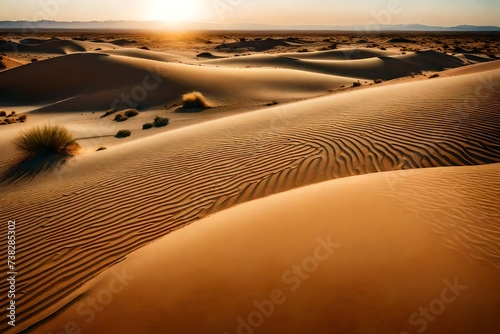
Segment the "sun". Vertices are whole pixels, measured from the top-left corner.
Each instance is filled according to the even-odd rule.
[[[188,21],[196,19],[198,13],[198,9],[195,2],[197,0],[150,0],[146,8],[145,18],[148,20],[156,21],[175,22]]]

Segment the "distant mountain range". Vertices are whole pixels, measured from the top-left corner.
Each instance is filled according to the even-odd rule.
[[[87,22],[77,21],[71,22],[49,21],[0,21],[0,29],[24,29],[28,31],[34,31],[46,29],[80,29],[91,30],[95,29],[124,30],[158,30],[165,29],[188,30],[258,30],[263,31],[288,30],[314,30],[319,31],[323,30],[338,31],[415,31],[461,32],[474,31],[489,31],[500,32],[500,27],[496,26],[484,26],[462,25],[451,27],[430,26],[418,24],[392,25],[378,25],[371,24],[368,26],[359,25],[337,26],[307,25],[285,25],[241,24],[227,24],[186,22],[178,23],[174,25],[166,22],[156,21],[93,21]]]

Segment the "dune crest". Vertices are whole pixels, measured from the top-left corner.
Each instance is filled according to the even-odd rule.
[[[80,297],[36,330],[58,331],[71,321],[75,328],[94,333],[126,332],[145,333],[195,333],[199,332],[220,333],[305,333],[314,327],[314,333],[351,332],[411,333],[425,330],[429,333],[492,333],[500,324],[497,316],[500,287],[498,279],[500,261],[498,228],[500,223],[495,200],[500,194],[498,179],[500,164],[480,166],[439,168],[374,174],[321,183],[252,202],[224,211],[170,235],[130,255],[124,260],[104,272],[79,291]],[[447,239],[436,227],[450,231],[449,237],[462,241],[450,249]],[[100,309],[92,308],[89,300],[96,300]],[[430,315],[421,313],[423,306]]]

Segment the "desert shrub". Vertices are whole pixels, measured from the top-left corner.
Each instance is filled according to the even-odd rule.
[[[5,117],[7,115],[5,111],[0,111],[0,117]]]
[[[100,151],[105,150],[108,148],[106,147],[101,147],[103,146],[99,147],[96,151]]]
[[[65,127],[57,125],[44,125],[46,126],[35,127],[20,134],[14,141],[14,143],[18,149],[30,155],[47,154],[73,154],[77,152],[80,147],[73,137],[70,131]]]
[[[142,129],[144,130],[153,128],[154,124],[153,126],[153,123],[144,123]]]
[[[15,115],[17,113],[14,111],[12,111],[10,115]]]
[[[11,118],[5,118],[4,121],[6,124],[11,124],[15,123],[15,119]]]
[[[168,118],[164,118],[157,116],[155,118],[153,123],[154,127],[163,127],[168,125],[169,124],[169,120]]]
[[[197,91],[192,91],[194,92],[187,93],[182,96],[183,104],[183,108],[209,108],[209,104],[207,103],[206,99],[203,95],[203,94]]]
[[[378,79],[374,80],[374,83],[377,84],[381,84],[382,82],[382,80],[381,79]]]
[[[123,111],[125,115],[125,116],[129,117],[133,117],[138,115],[140,113],[135,109],[128,109]]]
[[[103,118],[112,114],[116,112],[116,109],[114,108],[110,109],[109,109],[105,112],[106,113],[99,118]]]
[[[430,79],[439,77],[439,74],[437,73],[432,75],[428,78]]]
[[[361,86],[361,85],[360,81],[356,81],[358,82],[354,82],[352,85],[352,87],[357,87]]]
[[[36,58],[32,58],[31,61],[33,63],[38,61],[38,59]]]
[[[129,137],[131,135],[131,131],[127,130],[119,130],[115,136],[117,138],[122,138]]]
[[[25,122],[27,118],[27,115],[23,114],[21,115],[20,115],[18,119],[19,119],[20,122]]]
[[[120,113],[115,115],[114,121],[118,122],[122,122],[127,120],[129,118],[125,116],[124,115]]]

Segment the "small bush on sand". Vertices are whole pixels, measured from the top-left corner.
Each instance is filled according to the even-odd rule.
[[[73,154],[77,152],[80,147],[68,129],[62,126],[54,125],[44,125],[46,126],[36,127],[22,133],[14,141],[14,143],[18,149],[30,155],[47,154]]]
[[[135,109],[128,109],[123,111],[125,115],[125,116],[129,117],[133,117],[138,115],[140,113]]]
[[[7,115],[5,111],[0,111],[0,117],[5,117]]]
[[[377,79],[373,81],[375,82],[373,83],[377,84],[381,84],[383,81],[381,79]]]
[[[116,109],[114,108],[107,110],[104,115],[103,115],[99,118],[103,118],[112,114],[116,112]]]
[[[11,118],[5,118],[4,121],[5,124],[11,124],[15,123],[15,119]]]
[[[183,108],[208,108],[210,107],[203,94],[197,91],[192,91],[194,92],[187,93],[182,96],[183,104]]]
[[[127,130],[119,130],[115,136],[117,138],[122,138],[129,137],[131,135],[131,131]]]
[[[23,114],[21,115],[20,115],[18,119],[19,119],[20,122],[25,122],[27,118],[27,115]]]
[[[432,75],[428,78],[430,79],[439,77],[439,74],[437,73]]]
[[[96,151],[100,151],[105,150],[108,148],[106,147],[101,147],[103,146],[99,147]]]
[[[120,113],[115,115],[114,121],[118,122],[122,122],[127,120],[129,118],[125,116],[124,115]]]
[[[153,123],[144,123],[142,129],[144,130],[153,128]]]
[[[153,125],[155,126],[153,127],[163,127],[168,125],[169,124],[169,120],[168,118],[164,118],[160,117],[156,116],[158,117],[155,117]]]
[[[31,61],[33,63],[38,61],[38,59],[36,58],[32,58]]]
[[[354,82],[352,85],[352,87],[357,87],[361,86],[361,85],[360,81],[356,81],[358,82]]]

